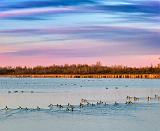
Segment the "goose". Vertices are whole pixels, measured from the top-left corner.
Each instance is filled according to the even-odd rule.
[[[63,106],[61,105],[59,105],[59,108],[63,108]]]
[[[133,102],[132,101],[128,101],[124,104],[133,104]]]
[[[72,105],[70,105],[71,111],[75,111],[74,110],[75,107]]]
[[[131,100],[133,98],[129,96],[125,97],[128,99],[126,100]]]
[[[120,104],[115,101],[114,105],[118,105]]]
[[[151,99],[151,97],[148,96],[147,99],[149,102]]]
[[[69,111],[69,108],[67,106],[66,111]]]
[[[25,110],[29,110],[26,106]]]
[[[104,103],[100,100],[100,102],[98,103],[102,104]]]
[[[92,103],[91,105],[94,106],[96,105]]]
[[[87,102],[87,106],[91,105],[89,104],[91,103]]]
[[[64,107],[62,105],[58,105],[57,103],[57,107],[62,108]]]
[[[39,111],[40,109],[40,107],[38,105],[36,109]]]
[[[140,98],[134,97],[134,101],[138,101],[139,99]]]
[[[20,106],[17,108],[21,110],[23,108]]]
[[[6,111],[10,109],[6,106],[5,109]]]
[[[104,105],[106,106],[107,104],[105,101]]]
[[[157,98],[159,96],[155,94],[155,98]]]
[[[79,107],[82,108],[83,108],[84,104],[80,103]]]
[[[50,108],[51,108],[55,105],[51,104],[47,106],[49,107]]]
[[[70,106],[70,103],[68,103],[67,106]]]
[[[96,105],[99,105],[99,102],[96,102]]]
[[[74,110],[73,106],[71,109],[72,113]]]

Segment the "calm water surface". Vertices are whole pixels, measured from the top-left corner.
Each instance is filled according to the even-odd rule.
[[[17,89],[26,90],[48,90],[48,91],[53,90],[69,90],[91,88],[113,88],[117,87],[122,88],[160,88],[160,80],[158,79],[84,79],[86,78],[82,79],[78,78],[79,79],[67,79],[59,78],[61,79],[55,78],[0,78],[0,87],[1,91],[6,90],[13,90]]]
[[[143,103],[139,104],[128,105],[122,104],[116,106],[112,105],[102,106],[104,105],[94,107],[88,106],[82,109],[76,107],[74,112],[67,111],[63,109],[60,110],[56,108],[50,109],[42,109],[38,111],[33,109],[26,110],[21,110],[9,109],[8,111],[0,110],[0,131],[42,131],[46,130],[47,131],[51,130],[60,131],[99,131],[97,130],[104,131],[108,130],[111,131],[136,131],[160,131],[160,103]],[[45,92],[53,91],[78,90],[82,88],[90,88],[88,89],[97,88],[116,88],[114,87],[123,88],[160,88],[160,80],[152,79],[90,79],[65,79],[37,78],[39,79],[31,78],[0,78],[0,93],[5,92],[9,90],[24,90],[47,91]]]

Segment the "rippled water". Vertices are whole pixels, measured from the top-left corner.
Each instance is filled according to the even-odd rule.
[[[0,131],[42,131],[46,130],[47,131],[51,130],[60,131],[98,131],[96,130],[105,131],[107,130],[112,131],[136,131],[160,131],[159,123],[160,125],[160,103],[155,103],[149,102],[147,103],[140,103],[128,105],[122,104],[117,105],[111,104],[104,106],[105,105],[89,106],[85,106],[84,108],[80,108],[76,104],[74,111],[66,111],[66,108],[60,109],[56,107],[49,109],[49,108],[37,110],[38,109],[18,110],[19,109],[0,110]],[[90,89],[95,88],[99,89],[104,88],[116,88],[114,87],[123,88],[160,88],[160,80],[150,79],[50,79],[45,79],[37,78],[39,79],[27,78],[20,79],[18,78],[0,78],[0,91],[5,92],[9,90],[29,90],[44,91],[51,92],[49,91],[70,90],[78,90],[82,88]]]
[[[16,130],[17,131],[21,130],[26,131],[30,130],[31,131],[38,130],[42,131],[46,129],[47,130],[56,130],[60,131],[73,130],[81,131],[86,130],[91,130],[95,131],[99,130],[106,131],[104,130],[124,131],[128,131],[128,129],[131,131],[139,130],[140,131],[159,131],[160,110],[160,104],[141,104],[127,105],[123,104],[118,106],[112,105],[103,106],[95,107],[86,107],[82,109],[76,108],[75,111],[71,112],[63,110],[56,109],[41,109],[40,111],[34,110],[33,109],[25,111],[21,110],[16,110],[2,111],[1,109],[0,116],[0,128],[1,130],[10,131]]]

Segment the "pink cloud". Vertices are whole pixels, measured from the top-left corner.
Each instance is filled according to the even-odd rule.
[[[20,56],[16,57],[14,56],[10,56],[0,55],[0,66],[35,66],[40,65],[47,66],[55,64],[62,65],[67,63],[68,64],[95,64],[97,60],[98,61],[101,61],[103,65],[125,65],[133,67],[136,66],[136,67],[145,66],[156,65],[160,62],[158,59],[159,56],[157,55],[149,55],[125,56],[119,56],[113,57],[115,56],[97,57],[89,57],[84,59],[83,57],[77,57],[79,58],[71,57],[64,57],[58,58],[60,57],[54,58],[56,57],[38,56],[33,56],[35,57],[29,56]]]
[[[12,17],[16,16],[29,15],[37,14],[46,13],[61,13],[70,11],[74,10],[70,7],[65,8],[67,7],[53,7],[55,8],[51,7],[53,8],[40,8],[26,9],[16,10],[12,10],[1,12],[0,13],[0,18]]]

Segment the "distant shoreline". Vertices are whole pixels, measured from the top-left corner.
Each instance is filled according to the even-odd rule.
[[[137,79],[135,78],[150,79],[160,79],[160,74],[83,74],[85,75],[79,74],[22,74],[24,75],[20,74],[22,75],[0,75],[0,77],[4,77],[19,78],[133,78]]]

